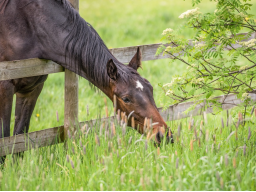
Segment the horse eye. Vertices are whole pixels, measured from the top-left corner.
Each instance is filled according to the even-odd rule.
[[[131,101],[126,97],[121,99],[126,103],[129,103]]]

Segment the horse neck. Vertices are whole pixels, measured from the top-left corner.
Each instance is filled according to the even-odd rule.
[[[58,7],[53,18],[56,19],[48,23],[44,28],[47,34],[46,38],[41,41],[43,49],[43,58],[53,60],[67,69],[83,77],[89,81],[95,86],[104,92],[108,97],[112,97],[109,85],[109,78],[106,72],[106,65],[108,60],[111,59],[117,61],[107,48],[102,40],[93,28],[80,17],[78,13],[73,10],[65,9],[64,11]],[[49,16],[50,13],[46,13],[45,16]]]

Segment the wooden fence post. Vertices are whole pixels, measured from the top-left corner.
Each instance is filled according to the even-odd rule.
[[[65,97],[64,118],[64,139],[67,139],[68,137],[68,131],[69,129],[71,133],[71,128],[73,128],[78,120],[78,75],[66,69],[65,72]],[[79,11],[79,0],[69,0],[76,10]]]

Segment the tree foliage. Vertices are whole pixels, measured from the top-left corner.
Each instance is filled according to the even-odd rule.
[[[250,100],[249,93],[254,91],[256,84],[255,76],[256,72],[256,51],[255,47],[256,39],[251,37],[256,31],[256,20],[249,12],[252,5],[249,0],[215,0],[217,9],[213,12],[204,14],[197,8],[182,13],[179,18],[185,20],[185,24],[178,30],[168,29],[164,30],[162,36],[162,40],[168,44],[168,46],[163,45],[158,49],[157,54],[169,54],[172,60],[179,60],[187,65],[187,69],[182,75],[173,77],[172,81],[162,86],[165,93],[171,99],[172,103],[176,103],[183,102],[190,99],[198,100],[200,98],[204,98],[206,102],[217,103],[213,99],[213,95],[220,94],[228,94],[233,93],[243,100],[246,106]],[[186,27],[189,27],[196,32],[192,40],[185,39],[179,36],[180,31]],[[202,0],[192,0],[193,5],[199,4]],[[246,32],[248,33],[237,34],[241,32]]]

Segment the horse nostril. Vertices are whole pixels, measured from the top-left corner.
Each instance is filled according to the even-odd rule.
[[[164,136],[163,135],[160,131],[156,134],[156,138],[157,142],[161,143],[161,141],[162,141]]]

